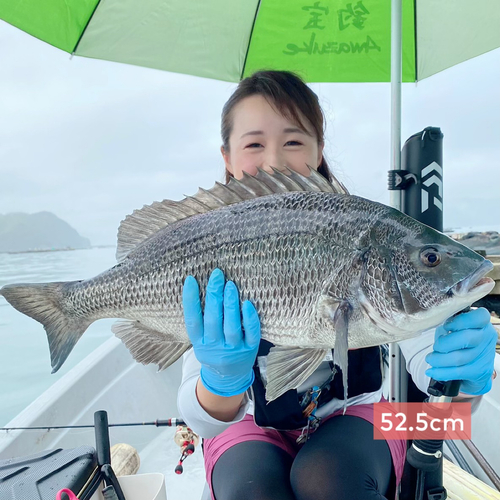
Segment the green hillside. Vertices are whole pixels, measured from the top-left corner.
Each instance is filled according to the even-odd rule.
[[[41,212],[33,214],[17,213],[0,214],[0,252],[16,252],[40,250],[81,249],[91,247],[90,241],[86,238],[79,235],[78,232],[67,223],[50,212]]]

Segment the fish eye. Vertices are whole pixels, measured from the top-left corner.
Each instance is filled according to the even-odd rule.
[[[423,264],[428,267],[434,267],[440,264],[441,260],[441,255],[439,251],[434,248],[426,248],[421,252],[420,257]]]

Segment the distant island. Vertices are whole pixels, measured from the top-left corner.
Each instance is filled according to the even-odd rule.
[[[52,213],[46,211],[33,214],[19,213],[0,214],[0,252],[54,251],[59,250],[82,249],[91,248],[90,240],[79,235],[75,229]]]

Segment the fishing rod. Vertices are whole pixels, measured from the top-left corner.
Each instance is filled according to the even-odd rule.
[[[107,424],[108,427],[121,427],[144,426],[168,427],[185,426],[187,425],[182,419],[176,418],[170,418],[172,419],[162,420],[158,419],[151,422],[139,422],[125,423]],[[90,424],[86,425],[69,425],[47,426],[38,426],[16,427],[4,427],[0,428],[0,431],[27,430],[43,430],[66,429],[72,429],[95,428],[95,424]]]
[[[94,424],[78,425],[36,426],[14,427],[6,427],[0,428],[3,431],[28,430],[78,429],[95,429],[97,461],[99,466],[88,480],[78,497],[84,500],[89,500],[103,479],[107,488],[113,488],[117,496],[117,500],[124,500],[122,491],[111,466],[111,458],[108,428],[113,427],[150,426],[163,427],[178,427],[173,440],[181,448],[181,456],[174,470],[176,474],[183,474],[183,462],[194,453],[200,439],[187,425],[185,421],[179,418],[172,418],[164,420],[159,419],[148,422],[135,422],[110,424],[107,420],[107,412],[103,410],[94,413]]]

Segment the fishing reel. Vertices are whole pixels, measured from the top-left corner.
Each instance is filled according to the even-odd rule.
[[[185,425],[180,425],[176,427],[176,432],[174,436],[174,441],[181,449],[181,456],[179,461],[175,469],[175,474],[183,474],[183,463],[186,458],[194,453],[195,449],[199,442],[199,436],[193,432],[190,428]]]

